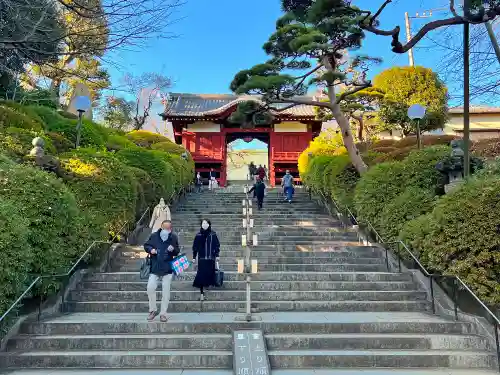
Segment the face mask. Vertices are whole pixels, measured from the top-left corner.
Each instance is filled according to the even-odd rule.
[[[209,224],[205,221],[203,221],[201,226],[203,230],[207,230],[209,228]]]
[[[160,233],[160,236],[163,241],[166,241],[171,232],[171,230],[162,229]]]

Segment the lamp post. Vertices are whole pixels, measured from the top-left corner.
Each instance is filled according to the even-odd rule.
[[[79,96],[75,98],[75,107],[78,112],[78,120],[76,130],[76,138],[75,147],[78,148],[80,144],[81,131],[82,125],[82,118],[84,113],[91,107],[91,103],[90,99],[86,96]]]
[[[415,104],[411,106],[410,106],[408,110],[408,117],[412,120],[417,120],[417,143],[418,149],[421,149],[420,125],[420,120],[424,118],[426,113],[426,108],[423,106],[419,104]]]

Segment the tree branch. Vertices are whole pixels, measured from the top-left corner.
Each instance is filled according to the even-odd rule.
[[[356,93],[365,89],[369,87],[371,87],[371,82],[365,82],[365,83],[357,85],[356,86],[356,87],[343,93],[338,96],[337,101],[338,102],[339,102],[346,99],[345,98]]]
[[[291,103],[295,105],[307,105],[314,106],[331,109],[330,104],[326,102],[322,102],[310,99],[306,99],[292,98],[288,99],[283,98],[279,99],[270,99],[270,102],[275,103]]]

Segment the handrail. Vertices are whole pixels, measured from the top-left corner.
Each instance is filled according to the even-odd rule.
[[[433,282],[435,278],[439,277],[451,279],[461,284],[462,288],[468,292],[472,297],[492,319],[495,329],[495,336],[497,344],[497,349],[498,363],[500,367],[500,342],[498,336],[498,329],[500,326],[500,320],[471,289],[461,278],[455,275],[442,275],[429,272],[423,265],[418,258],[402,240],[385,242],[383,239],[370,222],[366,221],[365,223],[368,227],[375,234],[376,240],[379,244],[385,247],[386,252],[387,265],[389,269],[388,252],[387,245],[391,245],[398,244],[398,251],[400,246],[413,259],[425,276],[430,279],[430,288],[433,312],[435,315],[435,304]],[[354,221],[358,226],[360,222],[348,207],[345,207],[346,212]],[[342,210],[334,198],[330,197],[330,200],[334,205],[338,213],[342,214]],[[458,302],[455,297],[454,303],[455,311],[455,319],[458,320]],[[322,191],[318,191],[324,203],[326,206],[328,201]],[[395,252],[399,265],[399,272],[401,272],[401,257],[399,253]],[[454,282],[455,287],[454,294],[457,294],[457,287]]]

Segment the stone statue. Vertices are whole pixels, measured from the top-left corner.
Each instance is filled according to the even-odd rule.
[[[43,139],[41,137],[37,137],[32,140],[32,145],[34,146],[31,150],[29,155],[34,157],[37,158],[42,158],[45,154],[44,147],[45,143]]]
[[[149,227],[153,230],[151,231],[154,232],[160,229],[161,225],[162,222],[166,220],[171,220],[171,213],[169,207],[165,202],[166,201],[162,198],[161,197],[159,204],[154,208],[151,219]]]
[[[453,157],[464,157],[463,142],[462,142],[458,140],[452,140],[450,144],[451,148],[452,148],[451,155]]]

